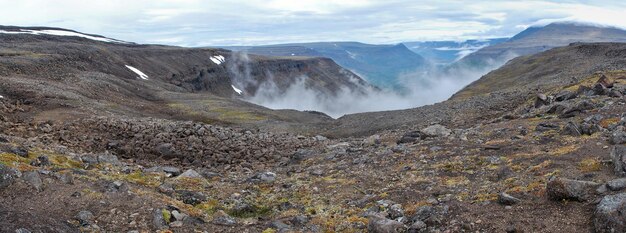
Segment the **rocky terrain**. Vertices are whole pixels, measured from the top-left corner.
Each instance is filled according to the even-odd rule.
[[[447,101],[414,109],[349,115],[335,120],[316,112],[274,111],[243,102],[221,80],[199,88],[186,77],[196,72],[210,74],[209,69],[222,70],[210,59],[220,54],[228,61],[233,58],[226,50],[192,50],[159,46],[108,44],[80,39],[37,35],[1,36],[0,76],[0,232],[560,232],[626,232],[626,218],[621,214],[626,203],[626,146],[626,66],[625,45],[616,43],[575,44],[514,60],[477,81]],[[124,67],[125,63],[142,70],[149,79]]]

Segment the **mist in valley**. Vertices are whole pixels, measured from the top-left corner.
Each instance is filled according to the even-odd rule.
[[[246,53],[238,53],[231,64],[230,71],[235,74],[233,82],[238,86],[245,87],[252,85],[258,87],[253,95],[244,94],[243,99],[249,102],[273,109],[293,109],[303,111],[315,111],[322,112],[334,118],[338,118],[347,114],[366,112],[406,109],[437,103],[445,100],[464,87],[484,75],[502,65],[514,55],[508,57],[499,61],[492,60],[488,62],[489,65],[479,68],[460,65],[456,66],[430,66],[429,68],[401,74],[397,79],[401,84],[403,90],[391,89],[382,89],[366,85],[359,85],[356,79],[352,81],[356,84],[361,86],[360,90],[353,90],[347,87],[342,87],[335,93],[326,93],[311,87],[307,82],[307,76],[291,77],[295,80],[286,87],[280,87],[270,72],[265,80],[261,81],[251,75],[248,66],[249,60]]]

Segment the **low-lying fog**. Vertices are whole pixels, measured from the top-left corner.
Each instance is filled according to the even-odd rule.
[[[366,93],[350,91],[346,86],[334,96],[330,96],[307,86],[304,80],[308,77],[293,77],[297,80],[285,90],[279,89],[271,79],[263,83],[257,84],[259,88],[254,96],[246,96],[244,100],[273,109],[289,109],[317,111],[325,113],[334,118],[338,118],[347,114],[366,112],[405,109],[432,104],[446,100],[464,87],[490,71],[502,65],[506,61],[491,61],[489,67],[479,68],[432,68],[425,70],[416,70],[415,72],[402,74],[398,79],[405,89],[401,90],[381,89],[365,87]],[[241,74],[233,80],[237,85],[244,86],[256,81],[247,74]],[[247,57],[238,60],[246,61]],[[245,56],[244,53],[238,56]]]

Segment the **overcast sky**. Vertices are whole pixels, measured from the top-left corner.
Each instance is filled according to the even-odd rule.
[[[235,45],[254,45],[293,42],[328,41],[359,41],[369,43],[396,43],[406,41],[435,40],[455,40],[502,37],[511,36],[531,25],[540,24],[556,21],[580,21],[626,28],[626,1],[498,1],[402,0],[108,0],[93,0],[0,0],[0,25],[35,26],[49,26],[60,27],[141,43],[153,43],[188,46]]]

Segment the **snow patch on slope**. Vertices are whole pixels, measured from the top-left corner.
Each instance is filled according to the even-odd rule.
[[[137,78],[145,79],[143,80],[148,80],[148,76],[142,72],[138,69],[134,67],[128,65],[124,65],[127,66],[125,67],[129,69],[138,75],[140,76]]]
[[[241,90],[237,88],[233,85],[231,85],[231,86],[236,93],[237,91],[237,94],[241,95],[242,94],[242,90]]]
[[[42,35],[65,36],[73,36],[85,38],[92,40],[113,43],[129,43],[126,42],[109,38],[93,36],[71,31],[59,30],[46,29],[48,30],[35,30],[21,29],[18,31],[12,31],[0,30],[0,33],[7,34],[23,34]]]
[[[224,62],[225,62],[225,60],[224,56],[220,55],[216,55],[218,56],[214,56],[210,57],[210,60],[214,62],[215,64],[219,65]]]

